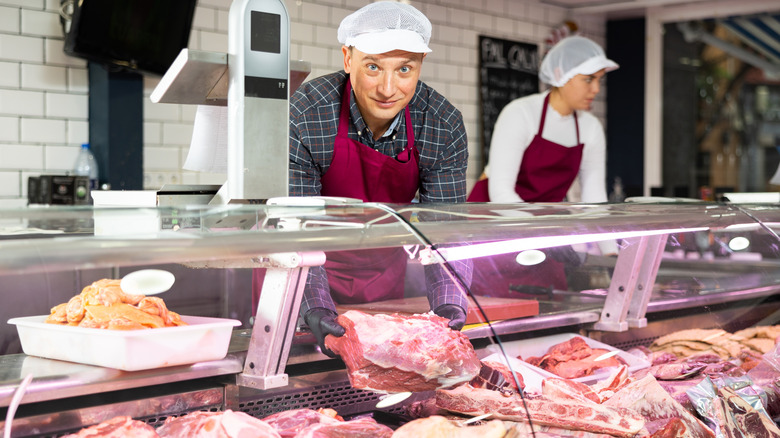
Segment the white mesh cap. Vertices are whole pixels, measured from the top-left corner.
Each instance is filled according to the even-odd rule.
[[[587,38],[580,36],[572,36],[563,39],[551,48],[542,61],[539,73],[539,77],[542,82],[558,87],[565,85],[569,80],[578,74],[589,75],[604,69],[608,72],[619,68],[618,64],[606,57],[604,51],[598,44]]]
[[[395,50],[401,50],[414,53],[428,53],[432,51],[428,46],[431,35],[432,25],[425,15],[411,5],[390,1],[379,1],[368,5],[347,16],[341,23],[338,30],[338,40],[341,44],[354,47],[367,54],[377,54],[389,52]]]

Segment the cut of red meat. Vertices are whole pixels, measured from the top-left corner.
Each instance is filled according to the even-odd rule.
[[[356,420],[341,422],[334,424],[326,424],[322,423],[313,425],[306,428],[297,435],[296,438],[390,438],[393,433],[392,429],[378,423],[373,419],[369,418],[362,418]]]
[[[756,409],[739,395],[735,390],[727,386],[717,388],[717,396],[712,401],[712,408],[708,414],[715,414],[711,420],[716,420],[722,435],[728,438],[753,437],[767,437],[776,438],[780,437],[780,428],[768,417]]]
[[[179,417],[168,418],[156,431],[162,437],[179,438],[183,437],[192,438],[241,438],[249,436],[256,438],[281,438],[273,427],[261,420],[239,411],[227,410],[223,412],[207,412],[203,411],[195,412]]]
[[[520,438],[562,438],[566,437],[587,438],[614,438],[612,434],[595,433],[578,430],[576,431],[553,426],[543,426],[534,424],[532,429],[529,424],[515,422],[508,426],[508,431],[505,437]],[[641,432],[635,436],[638,438],[642,437],[647,438]]]
[[[687,428],[684,422],[679,418],[672,418],[661,428],[651,435],[651,438],[686,438],[688,434]]]
[[[544,356],[527,358],[526,362],[564,378],[573,379],[591,375],[598,369],[621,366],[623,361],[617,356],[610,357],[599,361],[594,361],[610,350],[591,348],[583,338],[576,336],[569,340],[552,346]]]
[[[526,396],[525,403],[534,425],[553,426],[573,430],[607,434],[622,437],[632,437],[643,428],[645,421],[643,417],[631,409],[610,407],[591,402],[580,402],[569,399],[553,399],[543,395],[534,397]],[[518,394],[507,397],[498,392],[479,388],[473,388],[468,385],[463,385],[450,390],[436,390],[437,406],[450,411],[473,416],[477,416],[490,413],[495,418],[520,422],[528,422],[523,401]]]
[[[614,369],[607,378],[598,381],[590,386],[591,389],[598,394],[602,402],[610,397],[620,389],[635,380],[629,373],[627,365],[623,365]]]
[[[442,416],[433,416],[414,420],[403,425],[394,432],[393,438],[498,438],[502,438],[506,436],[506,428],[500,420],[486,420],[485,424],[473,426],[463,426]]]
[[[605,406],[622,407],[630,408],[642,414],[647,419],[646,429],[652,434],[665,427],[672,418],[680,418],[687,430],[686,437],[695,438],[711,438],[715,436],[712,430],[693,415],[664,390],[651,374],[641,379],[627,385],[618,391],[610,398],[603,403]]]
[[[419,314],[408,316],[379,314],[373,315],[351,310],[339,316],[337,321],[347,330],[343,337],[326,336],[325,345],[342,358],[347,367],[351,384],[356,388],[387,392],[425,391],[448,387],[469,381],[480,372],[481,364],[467,336],[449,328],[447,319],[431,314]]]
[[[601,403],[601,398],[589,385],[568,379],[549,378],[542,381],[542,394],[553,399],[570,399],[582,402],[586,402]]]
[[[62,438],[97,438],[101,437],[108,438],[122,438],[126,437],[143,438],[159,438],[158,434],[153,427],[139,420],[134,420],[128,416],[118,416],[93,426],[85,428],[74,434],[68,435]]]
[[[282,438],[295,438],[299,432],[308,427],[315,424],[333,424],[342,422],[333,417],[311,409],[295,409],[293,410],[285,411],[263,418],[263,421],[267,423],[271,426],[279,433]]]

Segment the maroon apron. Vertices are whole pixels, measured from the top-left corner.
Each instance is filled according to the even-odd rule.
[[[538,131],[525,151],[522,160],[515,187],[516,192],[525,202],[558,202],[562,201],[578,174],[582,159],[583,145],[580,141],[577,115],[575,110],[574,117],[577,140],[577,145],[570,148],[548,140],[542,137],[549,99],[549,93],[544,100],[541,119]],[[488,185],[488,179],[483,179],[476,183],[468,198],[468,202],[489,202]]]
[[[348,77],[342,99],[338,129],[334,144],[334,152],[329,169],[321,178],[321,196],[328,196],[358,198],[366,202],[408,203],[413,200],[419,186],[419,154],[414,144],[414,137],[409,108],[405,108],[405,120],[407,136],[407,147],[396,157],[388,156],[348,137],[350,110],[351,84]],[[403,248],[387,248],[366,250],[327,252],[325,266],[332,296],[336,302],[344,304],[403,298],[407,256]],[[253,297],[258,296],[262,281],[256,269],[253,281]]]
[[[549,93],[544,100],[539,128],[537,133],[525,151],[522,160],[515,188],[516,193],[526,202],[561,202],[578,174],[584,145],[580,141],[579,130],[576,110],[574,116],[577,141],[576,146],[567,147],[545,139],[542,136],[549,100]],[[523,267],[515,262],[516,252],[475,259],[472,287],[472,292],[479,295],[506,297],[521,297],[516,293],[510,291],[509,285],[529,285],[564,289],[568,288],[563,264],[548,257],[543,263],[532,267]],[[488,179],[477,182],[468,198],[468,202],[489,202]]]

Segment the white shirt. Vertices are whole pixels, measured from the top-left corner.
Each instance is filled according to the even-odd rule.
[[[515,188],[523,154],[538,131],[541,118],[544,99],[549,92],[545,92],[516,99],[505,106],[500,113],[495,124],[492,136],[489,155],[489,166],[486,170],[489,181],[489,195],[492,202],[506,203],[524,202],[516,192]],[[586,111],[577,111],[580,140],[584,144],[582,159],[578,176],[582,194],[582,202],[606,202],[606,154],[605,137],[601,123],[595,116]],[[573,115],[562,116],[548,105],[542,137],[566,147],[576,146],[577,142],[576,127]]]

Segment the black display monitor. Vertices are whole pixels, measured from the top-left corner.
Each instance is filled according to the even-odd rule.
[[[64,47],[65,53],[92,61],[135,71],[157,75],[163,75],[183,48],[187,47],[197,0],[80,0],[75,2],[71,25],[66,35]]]

